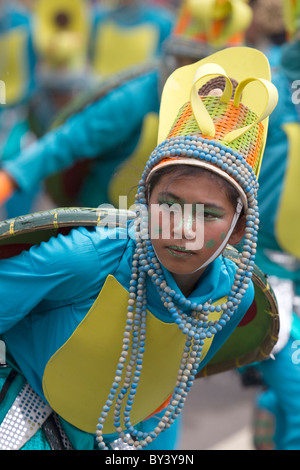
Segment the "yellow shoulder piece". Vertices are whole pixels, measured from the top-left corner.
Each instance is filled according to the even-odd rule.
[[[67,342],[55,353],[46,366],[43,379],[43,388],[45,396],[51,407],[67,421],[82,430],[91,433],[96,431],[97,422],[110,391],[114,378],[122,346],[123,334],[125,329],[127,305],[129,294],[113,276],[109,276],[103,288],[93,306]],[[142,373],[132,411],[131,420],[133,426],[148,417],[169,397],[175,387],[178,370],[186,338],[174,323],[163,323],[148,311],[146,341]],[[115,432],[113,421],[113,409],[107,418],[104,428],[104,434]],[[213,339],[206,339],[202,356],[202,360],[206,356]],[[212,312],[211,320],[219,319],[221,313]],[[223,303],[225,299],[221,299],[217,304]]]

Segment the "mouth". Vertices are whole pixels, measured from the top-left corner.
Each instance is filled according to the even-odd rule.
[[[168,249],[167,250],[172,256],[180,258],[185,257],[189,257],[193,255],[194,254],[192,251],[185,249],[187,248],[176,246],[170,246],[166,248]]]

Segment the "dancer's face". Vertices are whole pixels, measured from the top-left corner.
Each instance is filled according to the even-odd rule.
[[[207,261],[217,250],[224,240],[230,228],[235,213],[236,207],[227,194],[225,187],[222,188],[222,180],[216,182],[216,178],[211,178],[204,174],[198,174],[173,178],[165,173],[158,181],[152,190],[149,201],[149,231],[153,246],[158,258],[165,268],[174,274],[186,274],[193,273]],[[244,234],[244,226],[239,221],[227,243],[237,244]]]

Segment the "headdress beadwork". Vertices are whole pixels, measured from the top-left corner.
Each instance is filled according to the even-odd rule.
[[[103,436],[103,430],[108,411],[114,406],[114,419],[116,431],[122,440],[139,449],[144,448],[172,424],[182,410],[188,393],[197,373],[205,339],[217,334],[233,316],[250,283],[254,264],[259,220],[256,197],[258,186],[257,180],[265,142],[268,116],[277,103],[277,91],[269,81],[269,67],[265,56],[257,51],[247,48],[232,48],[217,53],[195,64],[179,69],[173,73],[167,82],[162,96],[158,145],[149,158],[140,181],[136,198],[136,249],[133,257],[126,325],[123,344],[114,382],[98,423],[97,438],[100,449],[107,449]],[[246,217],[245,239],[241,258],[227,302],[216,306],[208,302],[203,305],[192,302],[176,292],[168,286],[148,235],[148,221],[143,215],[143,209],[147,203],[146,196],[147,181],[152,172],[166,165],[182,163],[194,165],[201,165],[221,175],[237,187],[244,202]],[[142,370],[147,324],[147,304],[146,281],[149,275],[163,303],[186,338],[176,385],[164,415],[152,432],[145,433],[134,428],[130,421],[130,413]],[[199,96],[198,91],[203,80],[208,80],[217,75],[225,76],[226,86],[221,97]],[[232,83],[228,76],[238,80],[239,84],[232,100]],[[208,321],[209,312],[220,312],[220,320]],[[246,87],[259,85],[247,95]],[[252,78],[253,64],[259,75]],[[259,105],[249,108],[248,103],[254,101]],[[121,410],[123,410],[123,425],[121,421]],[[240,99],[243,93],[243,104]]]

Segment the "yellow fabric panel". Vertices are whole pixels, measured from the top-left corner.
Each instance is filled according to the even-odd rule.
[[[43,389],[50,406],[66,420],[81,430],[91,433],[95,432],[98,419],[109,393],[113,382],[118,361],[121,352],[123,335],[126,321],[126,311],[129,294],[113,276],[108,276],[103,288],[94,304],[84,319],[67,342],[55,353],[46,366],[43,379]],[[177,374],[185,342],[185,337],[175,324],[163,323],[148,311],[146,340],[143,369],[132,410],[131,421],[133,425],[143,420],[152,413],[170,396],[176,384]],[[113,412],[109,412],[103,433],[110,433],[115,432],[113,424]],[[203,352],[204,358],[213,340],[207,339]],[[222,315],[215,312],[211,318]],[[221,299],[218,303],[223,303],[225,299]]]
[[[299,156],[300,142],[300,124],[295,122],[284,125],[283,128],[287,135],[289,143],[288,163],[284,183],[284,190],[281,199],[278,213],[276,230],[279,244],[285,250],[300,259],[300,246],[299,242],[300,236],[300,217],[299,194],[300,168],[300,160]]]
[[[154,55],[158,41],[158,33],[153,27],[146,25],[133,26],[130,28],[124,28],[118,27],[114,22],[108,22],[100,27],[95,39],[95,45],[94,68],[97,73],[103,77],[105,77],[121,71],[129,67],[145,62]]]
[[[5,97],[6,105],[12,105],[17,104],[24,98],[24,93],[27,89],[29,74],[28,56],[27,47],[28,34],[26,28],[20,27],[12,30],[3,35],[0,36],[0,48],[1,52],[0,67],[0,79],[5,83]]]
[[[119,207],[119,196],[127,196],[127,209],[135,203],[135,197],[137,186],[140,180],[143,171],[150,155],[156,146],[158,127],[158,114],[153,112],[145,116],[143,123],[140,139],[134,153],[117,168],[110,182],[108,191],[109,195],[109,199],[115,207]],[[123,210],[126,207],[122,207]]]

